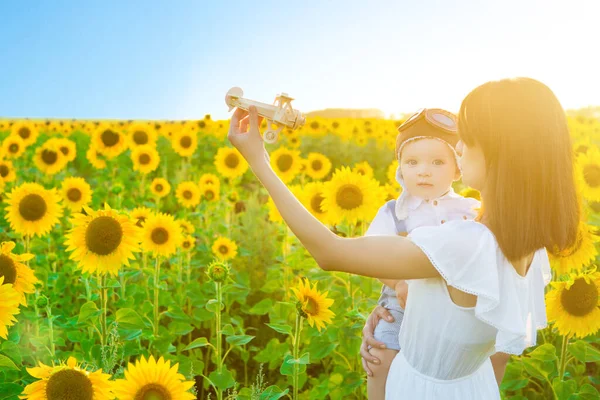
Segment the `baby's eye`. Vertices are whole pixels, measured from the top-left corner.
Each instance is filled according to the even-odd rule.
[[[409,160],[408,161],[407,159],[406,164],[411,165],[416,165],[417,163],[417,161],[412,159]]]
[[[439,160],[434,160],[434,165],[443,165],[446,163],[442,160],[437,159]]]

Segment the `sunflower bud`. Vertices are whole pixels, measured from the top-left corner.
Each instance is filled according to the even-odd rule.
[[[224,282],[227,278],[229,274],[230,269],[227,263],[220,261],[213,261],[208,267],[207,273],[210,279],[216,282]]]
[[[120,194],[123,190],[124,189],[122,185],[118,183],[117,183],[113,185],[111,189],[111,192],[116,195]]]
[[[48,304],[49,303],[48,298],[44,295],[40,295],[36,300],[36,307],[41,309],[45,308]]]
[[[51,263],[54,262],[56,262],[58,258],[57,254],[55,252],[51,252],[47,254],[47,261]]]

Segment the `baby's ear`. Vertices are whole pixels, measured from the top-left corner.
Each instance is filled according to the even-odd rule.
[[[454,181],[456,181],[460,180],[462,176],[461,171],[457,168],[456,167],[455,172]]]

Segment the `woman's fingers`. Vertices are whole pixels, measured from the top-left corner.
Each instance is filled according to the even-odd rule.
[[[377,321],[374,322],[374,327],[379,319],[383,319],[389,322],[393,322],[394,318],[390,312],[385,307],[378,305],[374,310],[374,312],[378,317]]]
[[[374,356],[369,352],[369,348],[368,345],[364,339],[360,347],[360,352],[361,358],[367,362],[378,364],[380,363],[379,359]]]
[[[234,113],[231,118],[230,124],[230,128],[229,133],[231,134],[235,134],[240,133],[239,124],[240,126],[240,121],[247,115],[248,115],[247,111],[237,107]]]

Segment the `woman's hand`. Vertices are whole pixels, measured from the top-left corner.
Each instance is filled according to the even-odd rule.
[[[362,332],[363,332],[362,342],[360,348],[361,359],[363,368],[369,376],[374,376],[368,366],[369,361],[371,363],[379,364],[380,360],[370,354],[368,346],[380,348],[385,348],[385,344],[374,339],[374,331],[377,324],[380,319],[385,319],[389,322],[393,322],[394,319],[387,309],[380,305],[377,305],[367,319]]]
[[[259,127],[263,117],[259,117],[255,106],[250,106],[249,112],[239,108],[236,109],[231,119],[228,135],[228,139],[233,145],[242,155],[251,167],[256,162],[263,162],[266,157],[268,161],[268,157],[261,134],[260,135]]]
[[[405,309],[408,292],[408,286],[405,280],[401,280],[396,283],[396,284],[394,288],[400,306],[404,309]]]

